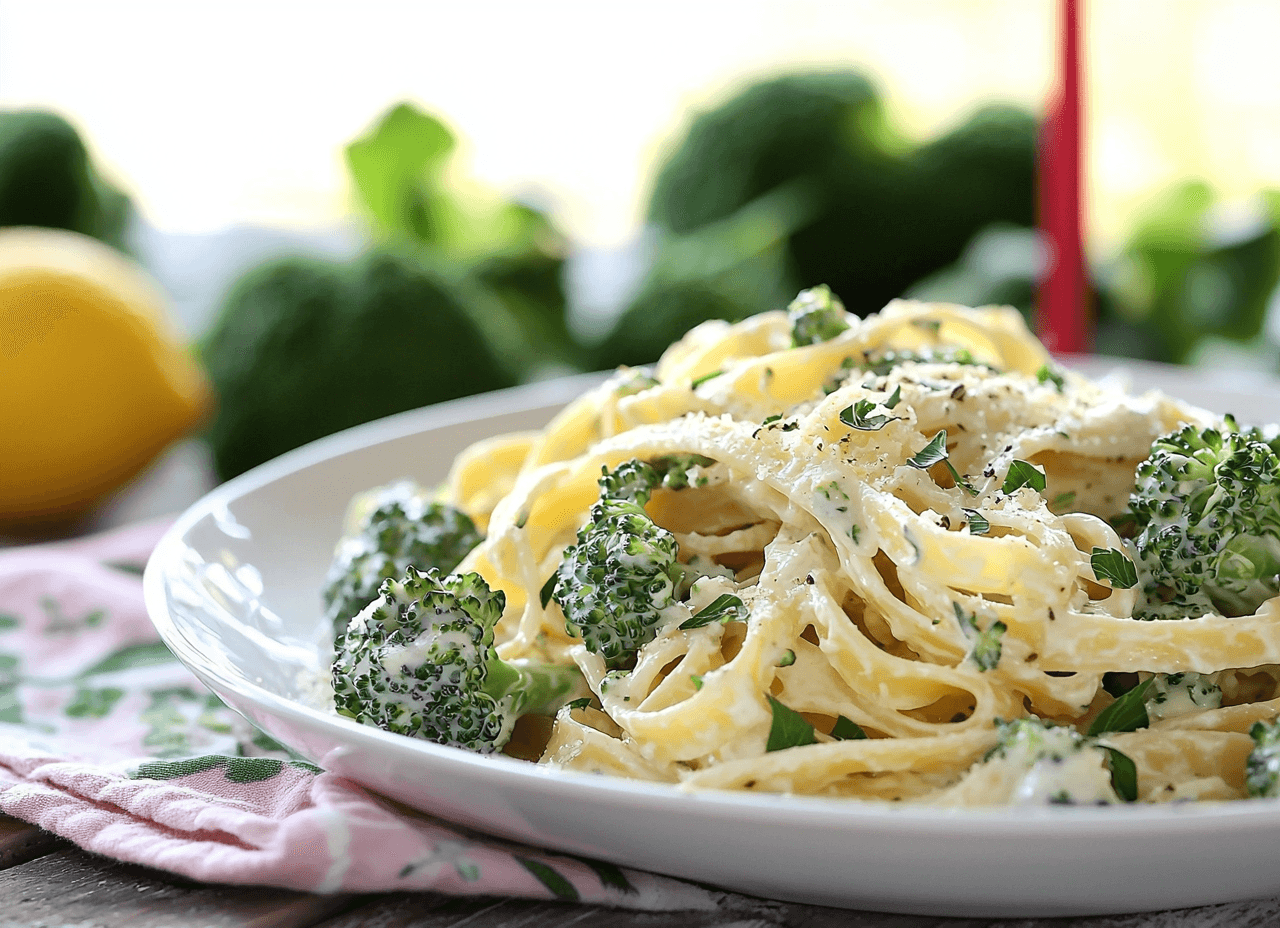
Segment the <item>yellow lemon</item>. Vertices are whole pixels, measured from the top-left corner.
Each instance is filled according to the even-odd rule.
[[[31,228],[0,229],[0,527],[73,519],[141,471],[169,443],[199,423],[210,410],[213,395],[204,374],[183,347],[158,288],[127,258],[92,238],[67,231]]]

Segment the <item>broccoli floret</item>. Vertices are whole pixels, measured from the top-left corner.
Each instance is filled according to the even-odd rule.
[[[706,476],[698,473],[698,469],[707,467],[715,463],[712,459],[696,454],[678,454],[661,457],[652,463],[661,476],[661,486],[666,489],[677,490],[685,489],[691,486],[702,487],[708,482]]]
[[[1254,723],[1249,733],[1256,744],[1246,761],[1246,787],[1250,796],[1269,798],[1280,795],[1280,719],[1274,719],[1268,722],[1259,721]]]
[[[849,328],[843,303],[824,284],[800,292],[788,307],[788,314],[792,327],[792,343],[794,347],[812,345],[831,340]]]
[[[358,614],[336,641],[332,674],[336,710],[341,714],[388,731],[482,753],[496,752],[510,738],[516,719],[527,713],[551,714],[580,691],[581,676],[576,667],[501,661],[493,645],[494,629],[505,608],[505,594],[490,589],[479,573],[445,575],[434,568],[423,573],[410,566],[401,578],[383,581],[377,599]]]
[[[425,264],[416,256],[380,248],[349,264],[299,256],[280,259],[253,270],[235,285],[203,345],[201,354],[219,397],[218,415],[208,433],[218,474],[226,479],[309,441],[376,418],[441,401],[513,385],[514,378],[497,357],[481,323],[487,303],[446,273]]]
[[[654,490],[673,474],[682,474],[686,486],[688,468],[703,459],[678,456],[655,461],[657,466],[637,460],[628,461],[600,477],[601,497],[591,508],[588,520],[579,532],[576,543],[565,550],[551,594],[564,612],[568,633],[581,637],[589,650],[602,656],[609,670],[625,670],[633,668],[638,650],[656,637],[658,629],[676,615],[677,591],[683,576],[674,535],[654,523],[643,509]]]
[[[786,184],[744,205],[728,216],[688,233],[655,232],[651,262],[630,303],[617,318],[609,334],[596,350],[594,364],[601,368],[657,361],[667,347],[701,322],[713,319],[735,322],[785,304],[798,290],[785,255],[786,237],[812,214],[812,195],[803,183]]]
[[[964,252],[956,262],[917,281],[904,291],[903,298],[931,302],[954,303],[965,306],[1013,306],[1021,312],[1029,325],[1033,323],[1032,308],[1035,303],[1044,260],[1041,237],[1035,229],[1003,222],[996,222],[978,231],[964,248]]]
[[[92,236],[123,251],[132,208],[128,197],[100,177],[79,134],[62,116],[48,112],[31,110],[0,113],[0,226],[35,226],[67,229]]]
[[[1234,420],[1227,416],[1223,429],[1186,427],[1154,441],[1150,457],[1140,465],[1129,507],[1142,531],[1135,540],[1145,600],[1137,612],[1143,619],[1174,619],[1214,612],[1230,616],[1250,614],[1280,590],[1280,456],[1256,429],[1241,432]]]
[[[1214,675],[1190,672],[1168,674],[1156,673],[1145,696],[1145,707],[1150,722],[1198,711],[1220,708],[1223,695]]]
[[[360,517],[354,532],[340,542],[329,570],[323,595],[327,617],[333,625],[335,635],[340,635],[352,617],[377,597],[379,589],[385,580],[401,576],[410,565],[422,570],[434,567],[445,573],[452,571],[483,538],[470,518],[454,507],[427,499],[421,490],[408,480],[370,492],[368,511]]]
[[[393,242],[412,242],[460,270],[466,270],[477,291],[486,291],[506,311],[481,322],[505,362],[527,380],[556,367],[579,367],[585,362],[567,327],[564,269],[568,244],[547,213],[524,202],[479,194],[474,184],[459,183],[456,135],[443,121],[403,101],[386,110],[366,132],[347,146],[346,157],[354,194],[377,239]]]
[[[648,217],[659,228],[684,233],[707,226],[787,183],[803,182],[812,193],[816,208],[785,240],[787,260],[798,287],[825,283],[842,295],[850,312],[862,316],[878,310],[920,278],[956,260],[977,231],[997,220],[1029,228],[1035,220],[1035,159],[1038,128],[1035,117],[1006,107],[988,106],[944,136],[917,147],[897,137],[875,87],[857,73],[806,71],[755,83],[721,105],[697,114],[656,177]]]
[[[1032,763],[1046,759],[1056,762],[1060,762],[1084,749],[1087,745],[1086,738],[1073,728],[1049,723],[1033,716],[1010,720],[996,719],[997,743],[984,757],[984,761],[996,758],[1012,758],[1025,759]]]
[[[606,498],[621,501],[633,502],[641,507],[648,502],[654,488],[660,485],[664,475],[651,465],[639,460],[633,460],[621,464],[614,471],[602,470],[602,475],[598,482],[602,500]]]
[[[1096,739],[1084,736],[1071,727],[1055,725],[1033,717],[1009,721],[997,720],[998,742],[983,759],[984,764],[1003,764],[1011,767],[1016,776],[1010,801],[1016,804],[1111,804],[1122,798],[1131,801],[1135,798],[1136,786],[1131,761],[1117,751],[1097,743]]]

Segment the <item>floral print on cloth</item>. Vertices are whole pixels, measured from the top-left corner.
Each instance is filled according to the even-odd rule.
[[[207,691],[163,646],[145,613],[140,567],[168,524],[143,524],[81,540],[0,550],[0,812],[38,825],[94,852],[208,882],[269,885],[318,892],[414,890],[563,900],[658,910],[714,908],[717,894],[686,882],[488,838],[382,800],[357,785],[290,756]]]

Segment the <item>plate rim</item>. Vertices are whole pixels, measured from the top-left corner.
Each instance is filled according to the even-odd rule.
[[[553,768],[500,755],[483,755],[389,733],[279,695],[245,677],[231,677],[206,663],[169,613],[164,568],[187,545],[183,539],[195,524],[241,497],[289,475],[351,452],[419,433],[516,412],[527,412],[562,404],[602,381],[607,372],[563,377],[406,411],[326,436],[258,466],[211,490],[186,509],[163,535],[149,558],[142,581],[147,613],[165,645],[212,690],[223,688],[262,711],[310,726],[319,726],[342,733],[341,741],[363,741],[403,756],[418,756],[484,782],[515,778],[559,798],[577,798],[585,788],[607,800],[647,806],[678,803],[695,815],[707,811],[768,823],[781,811],[823,830],[857,827],[945,839],[980,835],[1030,838],[1140,826],[1161,838],[1202,831],[1209,823],[1232,828],[1236,833],[1274,830],[1280,826],[1280,798],[1096,807],[983,807],[949,808],[874,800],[718,789],[685,789],[681,786]],[[1128,365],[1125,359],[1087,358],[1092,377],[1102,367],[1141,374],[1143,368],[1158,368],[1199,380],[1204,372],[1170,365]],[[1266,386],[1280,394],[1280,379],[1272,378],[1249,386]]]

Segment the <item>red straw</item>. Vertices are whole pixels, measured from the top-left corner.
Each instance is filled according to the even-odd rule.
[[[1051,351],[1062,353],[1089,351],[1091,336],[1087,275],[1083,246],[1082,177],[1081,76],[1079,25],[1080,0],[1062,0],[1061,79],[1058,91],[1047,112],[1041,136],[1039,183],[1040,232],[1048,250],[1048,261],[1040,285],[1037,322],[1040,337]]]

